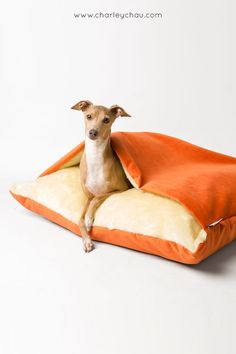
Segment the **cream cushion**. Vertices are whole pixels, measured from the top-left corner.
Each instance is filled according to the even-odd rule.
[[[129,232],[155,237],[166,240],[173,241],[185,247],[190,251],[193,252],[197,249],[198,245],[206,239],[206,233],[202,228],[195,218],[183,205],[176,201],[169,198],[140,190],[136,187],[123,192],[112,195],[106,199],[100,207],[96,211],[94,223],[95,226],[101,226],[110,229],[117,229]],[[82,190],[80,180],[79,166],[73,166],[60,169],[50,174],[37,178],[34,182],[16,183],[11,187],[11,191],[16,194],[29,198],[60,214],[72,222],[78,224],[79,220],[86,198]]]

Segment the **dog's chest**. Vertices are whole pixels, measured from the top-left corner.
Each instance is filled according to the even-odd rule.
[[[103,149],[104,148],[95,146],[96,145],[91,142],[86,143],[86,154],[85,152],[87,171],[85,184],[87,188],[92,194],[96,195],[107,192],[107,182],[105,178],[104,169],[104,164]]]

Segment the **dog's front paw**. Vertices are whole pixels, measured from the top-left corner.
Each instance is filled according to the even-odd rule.
[[[94,218],[92,218],[87,215],[85,215],[85,225],[88,232],[91,230],[93,224]]]
[[[94,245],[91,240],[92,239],[86,238],[83,240],[83,247],[85,252],[87,253],[93,250],[94,249]]]

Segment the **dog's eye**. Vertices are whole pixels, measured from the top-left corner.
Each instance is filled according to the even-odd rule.
[[[106,124],[110,122],[110,119],[107,117],[106,116],[103,120],[103,123],[107,123]]]
[[[87,119],[91,119],[92,117],[89,113],[87,116]]]

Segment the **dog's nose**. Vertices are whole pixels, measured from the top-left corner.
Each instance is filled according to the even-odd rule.
[[[97,134],[98,136],[98,131],[95,129],[91,129],[89,132],[89,137],[92,139],[96,138]]]

